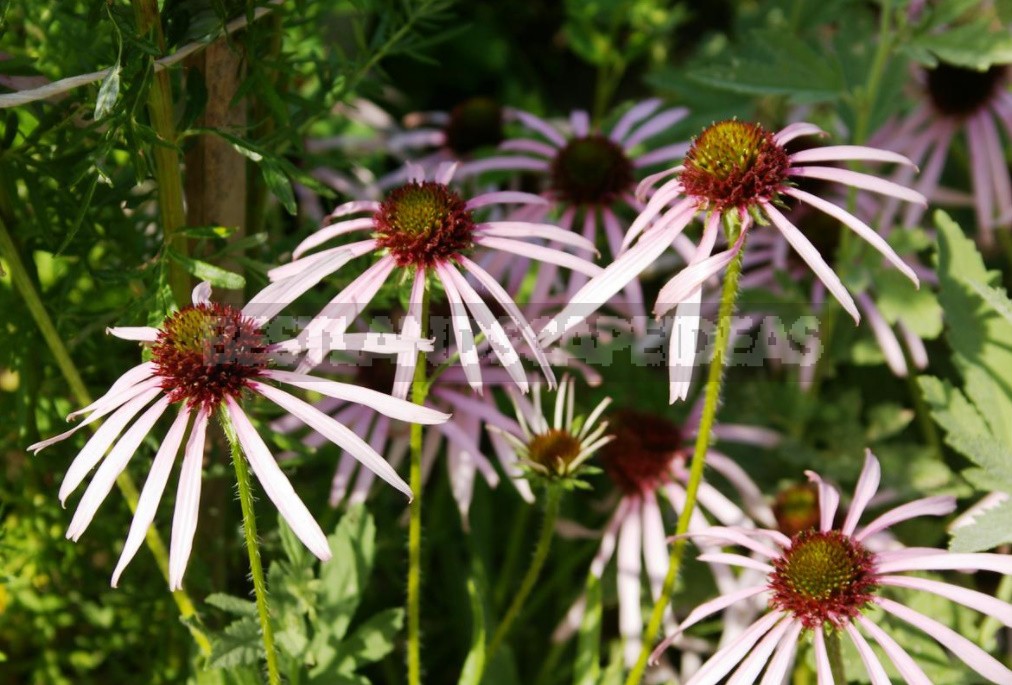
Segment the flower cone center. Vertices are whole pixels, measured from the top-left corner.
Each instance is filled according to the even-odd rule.
[[[532,462],[538,464],[555,473],[566,473],[566,467],[580,454],[581,444],[580,440],[567,431],[558,429],[550,429],[549,431],[534,436],[528,446],[528,459]]]
[[[927,83],[928,93],[934,106],[944,114],[960,117],[966,117],[975,113],[988,104],[998,90],[1001,84],[1005,82],[1008,71],[1007,65],[995,65],[984,71],[980,71],[939,63],[937,67],[927,70]]]
[[[621,147],[605,136],[595,134],[572,140],[556,154],[550,168],[552,189],[563,200],[572,204],[608,205],[623,193],[631,190],[635,181],[632,164]]]
[[[758,124],[729,120],[714,124],[703,131],[694,141],[686,157],[680,179],[688,195],[696,197],[707,209],[722,211],[732,208],[747,208],[762,200],[771,200],[786,182],[789,163],[788,155],[782,146],[776,143],[771,133]]]
[[[266,342],[261,329],[234,307],[215,303],[188,306],[167,317],[152,350],[156,372],[162,379],[162,385],[171,402],[186,401],[191,408],[203,407],[213,411],[227,396],[236,397],[247,387],[249,380],[260,375],[267,365]]]
[[[677,425],[659,416],[643,412],[626,410],[615,413],[608,421],[614,439],[603,447],[601,453],[601,462],[605,471],[614,483],[627,494],[634,495],[651,491],[670,477],[671,465],[682,445],[682,435]]]
[[[474,226],[472,215],[459,195],[441,183],[426,181],[409,183],[390,192],[374,216],[378,246],[389,249],[399,266],[412,266],[428,268],[459,255],[472,247]]]
[[[460,158],[480,148],[497,146],[504,138],[502,108],[497,102],[489,98],[476,97],[465,101],[459,104],[451,111],[449,123],[445,126],[446,145]]]

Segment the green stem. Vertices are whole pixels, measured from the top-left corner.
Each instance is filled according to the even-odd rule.
[[[421,514],[423,487],[421,461],[423,445],[423,426],[413,422],[410,433],[410,472],[409,477],[412,499],[409,508],[408,558],[409,564],[407,586],[408,639],[407,650],[408,685],[421,685],[420,630],[421,547]],[[419,350],[412,386],[412,402],[418,405],[424,404],[430,387],[426,381],[427,355]],[[423,290],[420,320],[422,333],[428,330],[429,302],[430,295],[427,283]]]
[[[5,257],[14,287],[19,294],[41,333],[70,389],[82,406],[92,403],[92,398],[81,376],[48,313],[5,223],[4,212],[0,212],[0,253]],[[196,608],[185,589],[172,592],[173,598],[185,623],[203,655],[208,657],[211,653],[211,644],[196,622]],[[157,530],[152,526],[147,531],[146,542],[164,578],[169,579],[167,550]],[[136,511],[139,497],[137,487],[128,473],[124,470],[117,478],[116,482],[132,513]]]
[[[986,616],[982,622],[979,635],[978,644],[985,647],[994,639],[996,632],[1003,627],[1003,623],[998,619],[991,616]],[[1001,601],[1008,602],[1012,599],[1012,575],[1005,575],[1002,578],[994,594],[995,598]]]
[[[253,498],[250,481],[250,472],[227,411],[223,407],[219,416],[224,431],[230,444],[232,460],[236,475],[243,519],[244,536],[249,558],[258,615],[266,657],[269,685],[280,685],[281,681],[277,655],[267,599],[267,589],[260,555]]]
[[[882,0],[878,33],[879,41],[857,113],[853,139],[856,144],[862,144],[868,137],[871,118],[893,42],[891,32],[892,4],[891,0]]]
[[[188,249],[186,238],[180,232],[186,225],[183,187],[174,120],[171,84],[168,71],[163,69],[154,73],[147,95],[150,122],[156,134],[165,144],[151,146],[151,150],[154,161],[154,171],[159,201],[159,210],[163,233],[163,244],[186,256]],[[157,0],[132,0],[138,32],[141,36],[151,33],[159,50],[164,53],[166,48],[158,8]],[[181,264],[170,258],[168,262],[169,282],[177,303],[181,305],[188,302],[190,297],[190,276]]]
[[[636,663],[625,681],[626,685],[638,685],[643,678],[653,643],[659,633],[683,560],[687,543],[686,533],[696,504],[698,490],[701,483],[725,373],[725,356],[729,345],[732,317],[738,294],[738,283],[742,267],[742,260],[745,250],[744,245],[728,267],[725,275],[718,317],[718,326],[713,355],[709,366],[704,403],[687,484],[685,504],[678,518],[668,569],[660,595],[652,610],[644,635],[643,646]],[[732,245],[737,236],[735,230],[730,230],[728,240]]]
[[[490,663],[522,610],[526,600],[536,584],[549,553],[554,534],[563,491],[562,486],[550,485],[548,489],[544,515],[540,534],[531,563],[512,602],[493,635],[486,655],[486,664]]]
[[[840,636],[838,631],[829,631],[824,633],[827,652],[834,683],[845,685],[847,683],[842,655],[841,643]]]
[[[520,563],[521,553],[524,543],[528,538],[528,522],[532,508],[523,502],[516,514],[511,517],[512,523],[512,528],[506,548],[506,554],[504,560],[499,569],[500,577],[493,594],[493,604],[497,609],[502,607],[505,603],[510,581],[516,575],[517,567]]]

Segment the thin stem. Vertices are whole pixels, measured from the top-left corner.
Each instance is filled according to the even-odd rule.
[[[930,411],[924,399],[922,391],[917,381],[918,377],[913,359],[906,341],[900,335],[899,340],[908,371],[906,379],[911,399],[922,436],[926,443],[931,447],[932,451],[939,459],[943,459],[943,448],[941,439],[934,421],[931,416]]]
[[[854,132],[854,144],[862,144],[868,136],[871,118],[893,42],[891,30],[892,6],[891,0],[882,0],[880,11],[880,18],[878,31],[879,39],[878,45],[860,102],[857,114]]]
[[[555,530],[555,524],[558,516],[563,490],[561,486],[551,485],[548,489],[544,515],[540,534],[531,563],[512,602],[493,635],[486,655],[486,664],[491,662],[495,654],[522,610],[526,600],[536,583],[549,553]]]
[[[13,284],[30,313],[53,356],[70,390],[82,405],[91,404],[92,398],[66,347],[46,309],[42,300],[8,231],[4,218],[5,212],[0,212],[0,252],[6,260]],[[209,640],[197,624],[195,605],[185,590],[179,589],[171,594],[202,655],[208,656],[212,653]],[[156,529],[152,526],[147,531],[145,540],[163,577],[169,581],[168,554],[164,543]],[[126,500],[132,514],[136,510],[139,497],[137,488],[131,476],[125,470],[116,478],[116,484]]]
[[[844,685],[848,682],[846,678],[842,654],[840,635],[838,631],[833,630],[824,632],[827,654],[834,682]]]
[[[168,72],[163,70],[154,73],[152,82],[148,89],[148,111],[152,128],[165,145],[153,145],[151,151],[154,161],[154,168],[164,245],[184,255],[189,251],[186,239],[180,232],[186,225],[183,186],[179,156],[177,151],[171,85]],[[133,0],[132,4],[139,34],[143,36],[151,32],[160,51],[165,52],[165,40],[162,32],[157,0]],[[168,262],[168,280],[177,303],[182,304],[188,301],[190,293],[190,276],[181,264],[170,258]]]
[[[408,685],[421,685],[420,633],[421,542],[421,514],[423,487],[421,462],[423,445],[423,426],[413,422],[410,433],[410,472],[409,477],[412,499],[409,508],[408,556],[409,560],[407,587],[408,639],[407,650]],[[428,395],[429,386],[426,381],[427,355],[419,350],[412,386],[412,403],[423,405]],[[427,282],[423,290],[420,320],[422,333],[428,330],[429,302],[430,293]]]
[[[725,358],[730,338],[731,320],[739,291],[738,284],[745,249],[744,245],[726,269],[718,317],[718,326],[713,355],[709,367],[704,403],[686,489],[685,505],[679,515],[675,531],[676,539],[672,547],[668,569],[660,595],[652,610],[644,636],[643,645],[636,663],[625,681],[626,685],[638,685],[643,678],[651,650],[651,646],[660,631],[665,611],[670,601],[687,545],[686,533],[696,504],[697,495],[702,479],[725,372]],[[733,228],[728,234],[728,241],[732,244],[737,237]]]
[[[271,685],[280,685],[281,680],[267,598],[267,589],[259,549],[253,497],[251,487],[249,469],[228,414],[223,408],[219,416],[224,431],[230,444],[232,460],[236,475],[243,519],[244,536],[249,558],[258,615],[266,657],[268,681]]]

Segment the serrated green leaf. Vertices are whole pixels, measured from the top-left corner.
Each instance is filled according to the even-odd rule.
[[[973,522],[954,530],[949,549],[954,552],[968,553],[986,551],[1003,544],[1012,543],[1012,500],[1006,500],[996,506],[978,514]]]
[[[257,617],[257,612],[255,602],[243,598],[223,593],[214,593],[206,597],[205,602],[217,608],[234,615],[250,617]]]
[[[926,284],[917,289],[901,272],[885,268],[874,276],[874,285],[875,300],[884,318],[891,324],[902,323],[917,336],[924,339],[935,339],[943,330],[943,313],[937,297]]]
[[[278,519],[279,533],[281,540],[283,549],[288,559],[294,567],[298,568],[307,566],[309,562],[309,553],[305,546],[298,538],[281,516],[279,514]]]
[[[980,18],[968,23],[948,28],[940,32],[929,32],[915,37],[908,45],[911,55],[925,66],[934,67],[940,61],[954,66],[983,71],[995,64],[1006,64],[1012,61],[1012,35],[1006,30],[994,31],[986,19]]]
[[[119,97],[121,78],[121,66],[117,63],[109,72],[103,80],[97,96],[94,114],[95,120],[99,120],[112,111]]]
[[[300,661],[305,653],[310,641],[304,632],[298,626],[292,625],[277,632],[275,636],[278,645],[290,656]]]
[[[245,285],[245,279],[240,275],[200,260],[186,256],[173,249],[168,249],[167,254],[175,261],[179,263],[191,274],[201,280],[206,280],[216,287],[228,289],[242,289]]]
[[[601,590],[600,579],[592,573],[587,578],[585,589],[585,604],[584,615],[578,631],[576,653],[573,669],[573,685],[596,685],[600,679],[600,647],[602,612]]]
[[[391,608],[374,615],[362,624],[340,645],[336,661],[340,672],[348,672],[367,664],[379,661],[393,650],[396,636],[403,627],[404,611],[400,608]]]
[[[978,281],[971,279],[965,279],[965,282],[985,300],[988,304],[1012,325],[1012,302],[1005,291],[1000,288],[992,287]]]
[[[371,516],[361,505],[348,510],[341,519],[334,534],[328,537],[333,559],[321,565],[320,580],[321,589],[318,608],[322,618],[329,623],[332,634],[339,640],[343,637],[351,621],[371,572],[375,551],[375,525]]]
[[[244,618],[227,626],[214,643],[209,663],[211,668],[230,668],[255,665],[259,663],[261,656],[261,637],[259,624],[256,619]]]
[[[471,634],[471,644],[457,685],[480,685],[482,673],[484,672],[486,655],[485,645],[486,641],[486,630],[483,599],[477,588],[477,584],[473,577],[468,579],[467,587],[471,612],[472,629]]]

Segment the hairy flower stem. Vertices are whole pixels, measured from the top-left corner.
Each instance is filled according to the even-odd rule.
[[[644,634],[643,645],[637,660],[625,681],[625,685],[638,685],[643,678],[654,641],[658,635],[679,573],[687,544],[686,534],[697,500],[697,495],[703,476],[705,464],[725,373],[725,359],[730,340],[731,320],[739,292],[738,284],[745,250],[744,245],[728,266],[723,285],[717,324],[717,333],[713,355],[709,366],[704,403],[687,484],[685,504],[678,518],[668,568],[659,597],[653,608]],[[739,225],[728,226],[727,237],[730,245],[738,238]]]
[[[833,676],[834,682],[843,685],[847,683],[842,655],[841,643],[839,631],[833,630],[825,632],[825,640],[830,668]]]
[[[407,659],[408,685],[421,685],[420,630],[421,545],[421,514],[423,483],[421,466],[423,445],[423,426],[418,423],[412,423],[410,433],[410,464],[409,483],[412,494],[409,511],[407,603],[408,627]],[[426,380],[427,366],[427,354],[419,350],[412,385],[412,402],[418,405],[425,404],[430,385]],[[420,329],[423,335],[428,331],[429,303],[430,294],[427,282],[423,290],[420,323]]]
[[[92,404],[92,398],[88,390],[41,299],[0,214],[0,253],[6,260],[13,284],[40,331],[71,391],[82,405]],[[172,592],[173,598],[202,655],[207,656],[211,655],[211,644],[197,623],[195,604],[184,589]],[[163,577],[169,581],[168,555],[164,542],[153,525],[147,531],[145,540]],[[116,479],[116,484],[126,500],[131,513],[135,512],[139,497],[137,487],[125,469]]]
[[[164,245],[185,256],[188,250],[186,239],[180,232],[186,225],[183,187],[179,156],[177,151],[170,78],[166,69],[154,73],[147,94],[147,105],[151,126],[165,145],[152,145],[151,152],[153,159]],[[142,37],[151,32],[158,49],[164,54],[166,48],[159,15],[157,0],[132,0],[138,32]],[[168,258],[168,280],[177,304],[182,305],[188,301],[190,293],[190,276],[180,262]]]
[[[502,620],[496,629],[490,641],[485,662],[487,664],[493,660],[495,654],[522,610],[527,598],[536,584],[549,553],[555,530],[555,525],[559,512],[563,488],[557,485],[549,485],[547,492],[544,515],[540,535],[530,564],[518,590]]]
[[[258,615],[266,658],[269,685],[280,685],[281,680],[267,598],[267,589],[260,555],[253,498],[250,481],[249,469],[228,414],[223,408],[219,413],[220,421],[231,448],[231,456],[235,471],[242,514],[245,541],[249,558]]]

